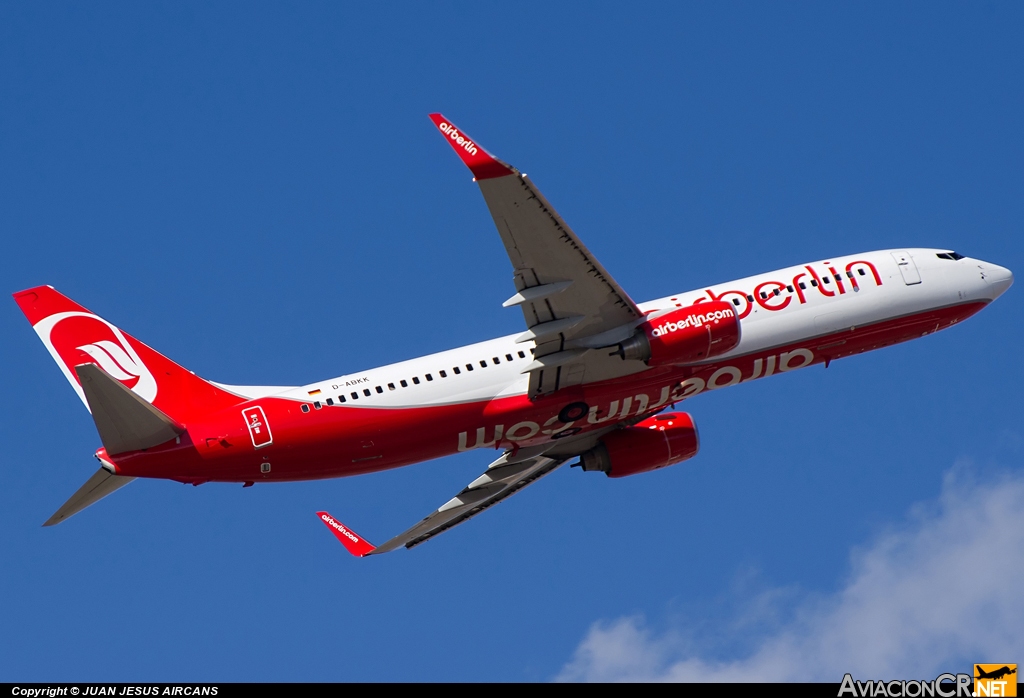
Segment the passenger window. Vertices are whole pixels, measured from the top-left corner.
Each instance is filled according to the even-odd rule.
[[[841,275],[837,274],[835,274],[834,277],[837,282],[841,281]]]
[[[406,380],[402,379],[400,382],[401,387],[408,387],[408,384]]]
[[[799,285],[800,288],[806,290],[806,286],[804,282],[800,282]]]
[[[794,289],[792,285],[787,285],[787,291],[791,293],[794,292]]]
[[[339,403],[345,403],[346,401],[346,399],[344,395],[339,395],[338,398]]]
[[[311,410],[308,404],[303,403],[300,408],[303,413],[307,413]]]
[[[425,374],[425,377],[427,381],[432,381],[433,379],[432,375],[428,373],[429,374]]]
[[[396,388],[394,383],[387,383],[389,390],[395,390]]]
[[[453,367],[453,372],[457,375],[461,374],[461,371],[459,367]]]
[[[486,360],[480,360],[479,362],[481,367],[486,367],[487,365]]]
[[[847,277],[851,279],[853,278],[853,273],[849,270],[847,270],[846,273]]]
[[[732,301],[735,306],[739,306],[740,304],[740,302],[738,298],[733,298]]]
[[[513,360],[513,358],[511,354],[506,354],[506,359],[508,362],[512,362]]]
[[[492,361],[494,365],[499,365],[500,363],[500,361],[498,357],[494,357],[493,356]]]
[[[818,283],[817,280],[812,279],[810,283],[811,283],[812,286],[816,288],[818,287]]]
[[[364,389],[363,392],[365,396],[369,396],[371,395],[371,391],[368,389]]]
[[[763,291],[761,291],[760,294],[762,300],[767,299],[767,294]]]
[[[773,291],[773,292],[775,296],[779,296],[781,292],[779,288],[775,288]]]
[[[314,408],[318,410],[322,408],[322,406],[320,402],[319,401],[315,401],[313,404]]]
[[[447,375],[446,371],[442,370],[440,370],[439,373],[440,377],[445,378],[447,377]]]
[[[862,268],[858,268],[858,274],[862,276],[865,276],[866,274],[865,270]]]
[[[351,392],[351,397],[353,400],[357,400],[359,396],[358,393],[359,392]]]
[[[418,377],[413,377],[412,379],[413,383],[417,385],[420,384],[420,381]]]
[[[519,358],[525,358],[525,353],[522,351],[518,351],[518,354]]]
[[[473,371],[474,369],[473,365],[471,364],[466,364],[466,367],[467,371]]]
[[[822,280],[824,284],[830,284],[830,280],[831,281],[829,276],[824,276]]]
[[[384,392],[382,386],[376,386],[375,389],[378,394],[380,394]]]
[[[332,406],[334,403],[333,399],[332,398],[328,398],[326,399],[326,403],[328,406]]]
[[[746,296],[749,303],[754,303],[754,296],[749,294]]]

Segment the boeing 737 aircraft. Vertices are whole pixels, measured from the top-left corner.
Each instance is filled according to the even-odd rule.
[[[234,386],[205,381],[46,285],[13,294],[18,305],[93,417],[102,445],[95,454],[102,466],[44,525],[57,524],[138,477],[163,478],[196,485],[208,482],[267,482],[343,477],[393,468],[473,449],[494,449],[500,453],[481,475],[415,526],[376,548],[324,511],[317,514],[352,554],[363,556],[417,545],[465,521],[568,462],[617,478],[658,469],[693,458],[700,446],[695,424],[688,413],[664,411],[697,395],[902,342],[950,327],[978,312],[1013,284],[1010,270],[944,249],[895,249],[831,258],[637,304],[591,253],[525,174],[496,158],[438,113],[431,121],[475,176],[512,264],[514,292],[503,306],[521,308],[526,326],[521,333],[298,387]]]

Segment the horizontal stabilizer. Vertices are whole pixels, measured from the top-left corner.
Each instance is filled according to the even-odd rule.
[[[184,428],[95,364],[75,365],[75,370],[87,401],[102,442],[109,455],[144,449],[166,442],[185,432]]]
[[[42,526],[50,526],[58,524],[132,481],[135,477],[118,476],[101,467],[80,489],[46,521]]]

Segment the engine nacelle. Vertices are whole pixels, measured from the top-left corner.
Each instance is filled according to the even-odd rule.
[[[584,471],[598,470],[604,472],[610,477],[622,477],[653,470],[684,461],[696,455],[699,449],[699,436],[691,416],[686,413],[665,413],[644,420],[633,426],[614,431],[604,436],[597,447],[581,455],[581,465]]]
[[[677,365],[695,362],[723,354],[736,346],[740,340],[740,321],[732,305],[723,301],[712,301],[677,309],[648,320],[639,326],[636,333],[629,339],[619,344],[617,353],[623,358],[644,361],[648,366]]]

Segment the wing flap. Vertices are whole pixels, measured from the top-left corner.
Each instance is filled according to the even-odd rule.
[[[411,528],[376,547],[366,541],[325,512],[318,512],[318,516],[352,555],[360,557],[388,552],[401,547],[411,548],[466,521],[553,471],[571,457],[548,458],[541,455],[510,462],[511,453],[506,453],[497,459],[482,476],[476,479],[454,497]]]
[[[479,185],[514,268],[514,283],[520,294],[534,287],[558,284],[570,279],[573,283],[554,294],[520,304],[528,327],[575,315],[584,315],[587,320],[566,334],[566,339],[596,334],[641,318],[643,314],[628,295],[611,276],[525,175],[478,181]]]
[[[491,483],[480,489],[484,490],[483,497],[467,487],[458,495],[436,511],[411,528],[378,547],[372,554],[388,552],[402,546],[412,548],[470,519],[556,469],[567,460],[542,457],[531,460],[530,465],[509,481]]]

